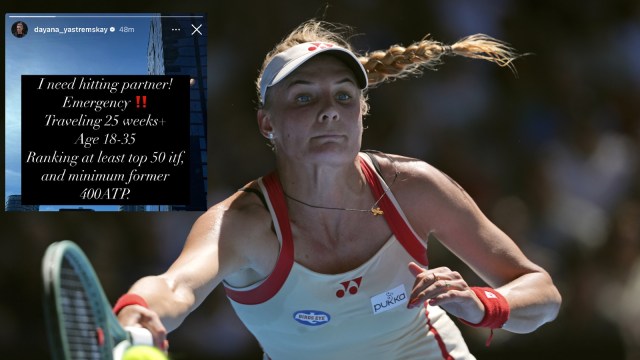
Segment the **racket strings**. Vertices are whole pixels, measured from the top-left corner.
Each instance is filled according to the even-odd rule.
[[[99,322],[98,316],[95,312],[85,288],[81,279],[72,263],[65,257],[60,270],[60,303],[62,311],[62,320],[66,333],[71,359],[101,359],[102,353],[97,332],[101,331],[98,326]]]

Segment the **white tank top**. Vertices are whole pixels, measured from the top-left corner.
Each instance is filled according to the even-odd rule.
[[[225,290],[236,313],[262,346],[266,359],[280,360],[285,359],[378,359],[382,360],[417,359],[473,359],[457,327],[441,308],[427,305],[407,310],[408,300],[415,278],[408,269],[408,262],[415,261],[426,267],[428,263],[426,247],[409,225],[390,190],[368,161],[360,157],[361,167],[376,199],[388,190],[379,204],[393,234],[376,254],[357,268],[341,274],[323,274],[312,271],[294,261],[293,242],[285,200],[277,175],[273,173],[258,180],[272,216],[276,233],[281,245],[280,254],[273,272],[264,280],[245,288],[235,288],[225,283]]]

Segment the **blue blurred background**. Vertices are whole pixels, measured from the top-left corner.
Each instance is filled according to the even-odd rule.
[[[208,76],[209,206],[273,168],[272,154],[257,130],[255,115],[257,104],[254,83],[264,56],[287,32],[311,17],[352,25],[358,35],[352,40],[359,51],[382,49],[397,43],[406,45],[428,34],[445,44],[478,32],[504,40],[521,52],[534,53],[517,61],[518,77],[495,65],[476,60],[448,57],[438,71],[429,71],[421,77],[383,85],[370,91],[371,115],[365,119],[364,147],[417,157],[445,171],[467,189],[484,212],[522,247],[527,255],[550,271],[564,298],[559,318],[532,334],[518,335],[497,331],[491,347],[484,346],[488,332],[460,326],[479,359],[640,359],[640,128],[640,4],[637,0],[491,1],[454,0],[414,1],[351,0],[339,1],[246,1],[212,2],[182,0],[173,4],[114,1],[101,3],[29,1],[4,1],[4,12],[126,11],[145,12],[208,12]],[[112,303],[139,277],[164,271],[177,256],[190,227],[200,213],[0,213],[0,288],[0,353],[6,358],[48,359],[41,303],[40,261],[48,243],[71,238],[83,248],[92,261]],[[259,347],[234,315],[220,288],[170,336],[173,359],[260,359]],[[471,284],[480,282],[469,270],[436,242],[431,241],[431,266],[445,265],[460,271]],[[52,54],[52,61],[64,61],[64,54]]]

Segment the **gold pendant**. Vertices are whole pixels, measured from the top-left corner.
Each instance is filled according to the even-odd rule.
[[[385,214],[384,213],[383,210],[379,209],[381,208],[379,207],[375,208],[372,208],[371,211],[372,212],[374,216],[381,215]]]

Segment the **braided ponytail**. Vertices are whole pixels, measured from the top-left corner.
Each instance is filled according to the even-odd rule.
[[[462,39],[452,45],[445,45],[439,42],[425,38],[418,42],[412,44],[406,48],[395,44],[385,51],[379,50],[364,55],[359,58],[368,73],[370,87],[386,82],[412,75],[420,75],[423,69],[433,70],[442,63],[442,55],[458,55],[470,58],[481,59],[493,62],[502,67],[508,67],[515,75],[517,73],[512,61],[527,54],[519,55],[508,44],[483,34],[476,34]]]

